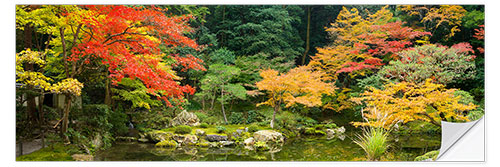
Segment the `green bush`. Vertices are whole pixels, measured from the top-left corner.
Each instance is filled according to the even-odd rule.
[[[228,129],[226,127],[222,126],[216,126],[216,130],[218,130],[215,132],[220,133],[222,133],[226,131]]]
[[[251,110],[247,112],[248,115],[247,116],[246,123],[248,124],[256,122],[260,122],[260,121],[264,120],[264,116],[263,116],[258,112],[254,110]]]
[[[297,127],[297,119],[300,118],[300,115],[291,112],[285,111],[284,111],[280,113],[276,116],[276,125],[279,127],[284,128],[293,129]]]
[[[201,128],[208,128],[208,124],[206,123],[202,123],[198,126]]]
[[[176,127],[175,128],[175,133],[180,134],[187,134],[191,133],[192,129],[190,126],[184,125],[180,125]]]
[[[381,156],[385,153],[388,147],[388,141],[387,136],[388,138],[388,133],[385,129],[381,128],[378,128],[370,127],[368,128],[364,128],[362,134],[358,134],[356,135],[358,139],[354,141],[354,142],[362,148],[366,153],[368,160],[373,161],[379,160]]]
[[[255,132],[259,130],[259,127],[256,125],[250,125],[248,128],[248,132],[252,132],[251,133]]]
[[[323,130],[318,130],[314,128],[306,128],[305,132],[304,133],[304,134],[309,135],[326,135],[326,132],[322,131]]]
[[[228,122],[231,124],[243,124],[244,122],[244,120],[243,113],[239,112],[232,112],[230,116],[228,118]]]
[[[128,130],[127,123],[128,123],[128,119],[126,114],[120,111],[115,111],[110,113],[109,122],[110,123],[112,124],[111,133],[115,136],[124,136],[127,134]]]
[[[194,112],[194,113],[198,118],[200,121],[201,122],[206,122],[206,120],[208,117],[209,116],[204,113],[200,112]]]
[[[217,123],[217,121],[218,123],[220,119],[218,117],[212,116],[210,117],[209,117],[205,119],[205,123],[209,124],[213,124],[212,125]]]

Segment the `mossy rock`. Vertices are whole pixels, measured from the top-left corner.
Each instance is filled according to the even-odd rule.
[[[425,161],[430,159],[435,160],[436,160],[437,156],[439,155],[439,151],[437,150],[433,151],[431,151],[426,153],[423,155],[419,156],[415,158],[415,161]]]
[[[177,147],[177,143],[178,144],[176,141],[172,140],[163,140],[165,141],[161,141],[155,144],[156,147]]]
[[[318,130],[315,128],[306,128],[306,131],[305,129],[304,134],[309,135],[326,135],[326,132],[322,131],[323,130]]]

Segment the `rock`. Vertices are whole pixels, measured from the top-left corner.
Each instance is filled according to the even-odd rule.
[[[161,141],[168,140],[172,138],[173,134],[169,132],[157,131],[153,131],[146,133],[145,136],[147,139],[155,143],[157,143]]]
[[[183,145],[195,145],[198,141],[198,140],[197,136],[188,134],[188,135],[185,136],[183,141],[182,142]]]
[[[96,150],[97,150],[102,147],[104,143],[103,143],[101,134],[98,133],[92,140],[91,142]]]
[[[206,135],[206,132],[200,129],[196,129],[196,133],[195,131],[196,136],[197,136],[201,137]]]
[[[228,139],[228,137],[227,136],[215,135],[207,135],[206,137],[206,141],[207,140],[211,142],[227,141]]]
[[[233,141],[219,141],[219,145],[223,147],[231,146],[235,145],[235,142]]]
[[[185,110],[180,113],[173,119],[172,120],[172,126],[183,125],[193,126],[197,126],[201,123],[199,123],[199,118],[198,120],[197,116],[193,113],[188,112]]]
[[[92,155],[84,154],[73,154],[72,157],[75,161],[93,161],[94,157]]]
[[[335,130],[330,129],[326,129],[327,139],[331,139],[335,137]]]
[[[197,143],[198,146],[203,147],[216,147],[217,145],[217,144],[213,142],[209,142],[206,141],[202,142]]]
[[[245,139],[243,143],[244,143],[245,146],[250,146],[254,144],[255,142],[254,138],[252,137]]]
[[[172,139],[176,141],[178,143],[183,143],[185,139],[185,136],[176,134],[173,136],[172,135]]]
[[[282,134],[278,132],[271,130],[259,130],[253,134],[253,137],[255,141],[266,142],[284,142],[284,138]]]
[[[140,142],[145,143],[151,142],[146,138],[141,138],[136,141]]]
[[[240,134],[244,132],[244,129],[238,129],[237,128],[236,133]]]
[[[115,140],[120,141],[124,141],[128,142],[137,141],[138,139],[134,137],[130,137],[120,136],[115,138],[117,139]]]
[[[341,134],[345,132],[345,129],[342,125],[342,127],[335,129],[336,133],[337,133]]]

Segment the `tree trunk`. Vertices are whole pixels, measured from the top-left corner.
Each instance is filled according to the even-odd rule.
[[[65,94],[65,104],[63,114],[61,130],[62,135],[67,132],[69,121],[69,116],[71,104],[71,95],[69,94]]]
[[[273,130],[274,129],[274,125],[275,119],[276,114],[279,108],[279,107],[277,104],[274,108],[272,120],[271,119],[270,126]]]
[[[228,124],[227,118],[225,113],[223,101],[224,101],[223,98],[224,94],[223,93],[224,89],[223,88],[223,84],[221,87],[221,105],[222,111],[224,118],[226,124]]]
[[[306,46],[305,51],[302,57],[302,65],[306,65],[305,64],[306,57],[310,48],[310,29],[311,13],[311,8],[309,5],[307,8],[308,13],[307,14],[307,21],[306,38]]]
[[[213,110],[214,105],[216,97],[216,92],[215,90],[212,98],[210,110]]]
[[[108,72],[106,72],[105,88],[105,98],[104,103],[109,106],[111,107],[112,101],[111,89],[110,91],[111,88],[110,81],[109,81],[110,79],[106,76],[108,76]]]

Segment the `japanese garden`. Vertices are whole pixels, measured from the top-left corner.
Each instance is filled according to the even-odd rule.
[[[16,5],[16,51],[15,56],[16,110],[16,161],[420,161],[436,159],[441,143],[441,121],[454,122],[467,122],[480,119],[484,114],[485,88],[484,5]]]

